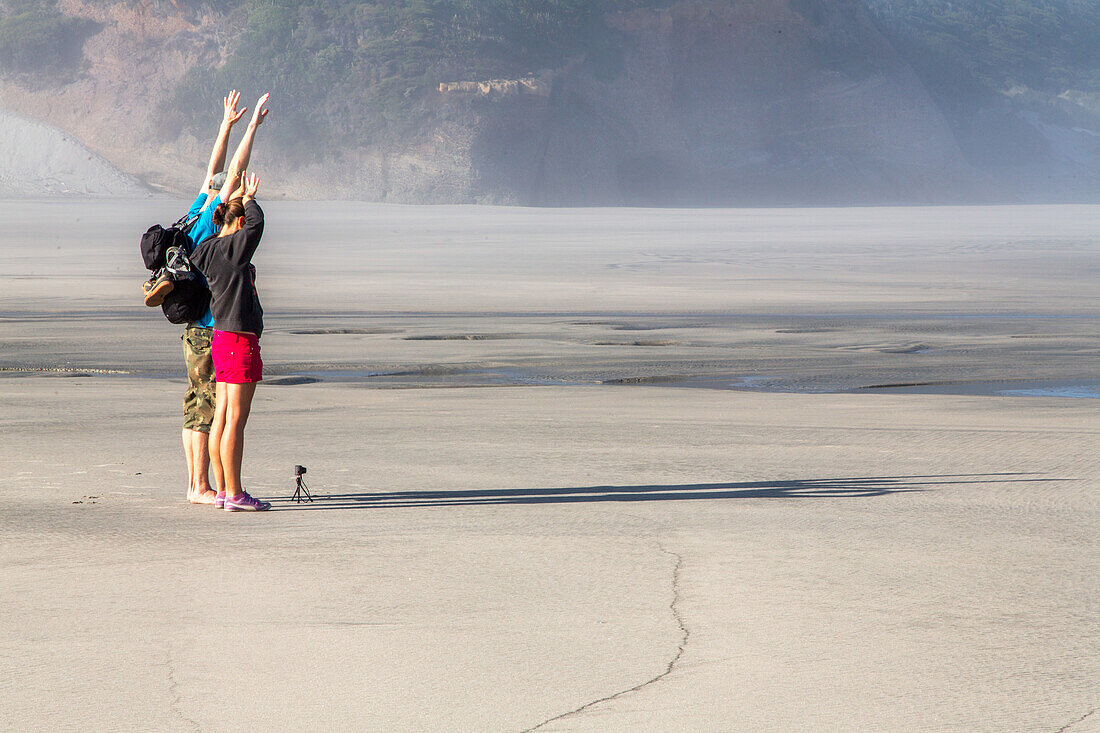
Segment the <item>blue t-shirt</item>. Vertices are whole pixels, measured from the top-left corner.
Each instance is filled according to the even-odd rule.
[[[188,233],[191,243],[191,251],[203,241],[217,232],[213,222],[214,212],[220,202],[220,193],[210,205],[206,207],[207,193],[200,193],[188,212],[188,218],[198,215],[198,219],[191,228]],[[214,320],[209,306],[204,315],[193,323],[196,327],[213,328]],[[203,277],[201,273],[197,273],[200,279]]]

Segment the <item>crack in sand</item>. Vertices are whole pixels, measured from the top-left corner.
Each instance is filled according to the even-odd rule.
[[[683,562],[682,556],[665,548],[661,543],[656,542],[661,552],[676,559],[672,574],[672,598],[669,608],[680,632],[680,640],[675,654],[667,664],[666,669],[656,676],[635,686],[589,702],[577,708],[546,720],[530,728],[526,729],[521,733],[531,733],[557,721],[579,714],[597,705],[620,698],[654,684],[671,674],[684,653],[686,645],[690,636],[690,632],[685,625],[679,606],[681,599],[680,579]]]
[[[191,725],[197,731],[201,733],[202,727],[194,720],[185,716],[180,708],[182,701],[182,694],[179,685],[175,678],[175,671],[170,648],[166,648],[164,665],[167,672],[167,676],[169,684],[169,691],[171,696],[170,709],[180,720]]]
[[[1055,733],[1064,733],[1071,728],[1084,721],[1095,713],[1098,708],[1094,708],[1084,715],[1073,721],[1058,729]]]

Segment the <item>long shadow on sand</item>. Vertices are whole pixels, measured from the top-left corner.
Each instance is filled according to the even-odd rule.
[[[1069,480],[1050,478],[1030,478],[1025,473],[999,473],[919,476],[859,477],[728,483],[669,484],[515,489],[451,490],[354,493],[315,493],[315,502],[298,504],[288,499],[275,499],[273,510],[326,510],[333,509],[423,507],[599,502],[671,501],[737,499],[828,499],[867,498],[899,493],[935,490],[935,487],[981,484]]]

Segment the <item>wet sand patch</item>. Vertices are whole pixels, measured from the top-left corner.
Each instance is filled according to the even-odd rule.
[[[285,331],[293,335],[379,335],[401,333],[402,331],[398,329],[388,328],[321,328],[317,329],[297,329]]]
[[[1052,397],[1082,399],[1100,399],[1100,381],[1091,382],[1084,380],[1030,380],[1007,379],[1003,380],[992,380],[923,382],[873,385],[862,387],[852,391],[872,391],[899,394],[927,394],[983,396],[1028,397]]]
[[[478,341],[511,340],[526,338],[526,336],[519,334],[497,334],[471,333],[469,334],[442,334],[406,336],[403,340],[410,341]]]
[[[779,329],[774,332],[780,334],[802,335],[803,334],[834,333],[843,331],[842,329],[836,328],[790,328],[786,329]]]
[[[306,376],[290,376],[288,377],[281,377],[270,379],[265,379],[264,384],[275,386],[295,386],[319,383],[324,380],[316,377]]]
[[[682,345],[682,342],[671,340],[637,340],[633,341],[602,341],[590,342],[596,346],[617,346],[640,347],[664,347]]]

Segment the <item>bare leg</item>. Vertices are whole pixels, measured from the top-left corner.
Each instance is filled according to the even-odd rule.
[[[191,492],[189,496],[190,503],[205,504],[212,504],[215,499],[215,492],[210,488],[209,477],[210,457],[207,434],[197,431],[190,431],[192,464],[190,469],[191,479]]]
[[[218,383],[219,392],[217,403],[219,409],[224,405],[223,429],[220,438],[220,457],[227,499],[239,495],[243,490],[241,483],[241,472],[244,444],[244,432],[257,383],[243,384],[226,384]],[[211,440],[213,446],[213,430]]]
[[[201,493],[210,490],[209,473],[210,460],[207,434],[199,431],[192,431],[192,435],[193,473],[194,477],[193,484],[195,493]]]
[[[226,484],[220,450],[226,417],[226,408],[225,383],[217,382],[216,387],[215,412],[208,440],[208,454],[214,477],[219,492],[226,491]]]
[[[190,502],[194,493],[195,483],[194,468],[195,464],[193,450],[193,443],[191,437],[193,432],[185,427],[182,431],[182,439],[188,473],[188,478],[187,497]]]

